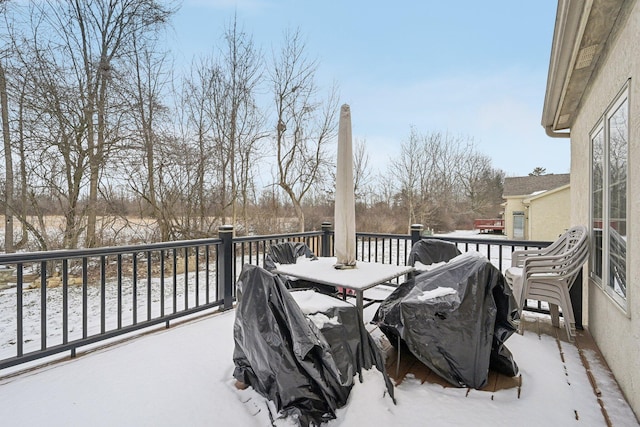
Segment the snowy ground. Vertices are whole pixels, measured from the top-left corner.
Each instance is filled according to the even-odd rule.
[[[177,326],[43,368],[0,380],[0,412],[4,426],[270,426],[269,405],[252,388],[240,392],[233,385],[233,325],[235,311],[231,310]],[[511,389],[495,392],[492,399],[480,392],[468,394],[466,389],[447,388],[414,380],[406,380],[395,389],[396,405],[384,394],[385,387],[381,375],[375,370],[365,372],[363,383],[356,383],[346,406],[337,411],[338,418],[327,426],[420,426],[569,425],[602,426],[606,424],[575,347],[563,342],[564,363],[560,358],[556,341],[550,337],[526,333],[522,335],[515,334],[506,342],[521,370],[523,387],[519,400]],[[614,382],[591,354],[587,355],[613,426],[639,426],[633,414],[622,398]],[[294,425],[290,420],[275,419],[276,426]],[[373,315],[375,307],[369,307],[364,314],[368,319]]]
[[[0,359],[15,356],[17,321],[16,314],[16,288],[0,289]],[[40,349],[41,333],[41,293],[38,287],[23,291],[23,319],[24,349],[25,353]],[[63,323],[63,296],[62,287],[47,288],[47,346],[62,345]],[[139,283],[136,290],[136,323],[160,316],[160,279],[153,279],[149,288],[143,283]],[[83,312],[83,290],[81,286],[69,286],[68,295],[68,337],[69,341],[82,338]],[[87,286],[87,336],[99,334],[101,327],[101,286]],[[117,330],[118,314],[118,290],[116,281],[108,281],[105,286],[105,331]],[[189,284],[185,286],[185,279],[183,275],[176,277],[175,296],[175,305],[177,310],[183,310],[186,303],[190,308],[196,306],[195,277],[190,273]],[[133,288],[131,279],[123,279],[122,284],[122,309],[120,313],[122,326],[133,325]],[[173,313],[174,303],[173,281],[169,279],[164,282],[164,314]],[[206,300],[204,273],[201,273],[198,297],[201,304]],[[215,289],[210,289],[209,300],[216,300]],[[190,295],[185,303],[185,294]],[[152,312],[148,313],[148,304]],[[215,277],[210,281],[214,283]]]

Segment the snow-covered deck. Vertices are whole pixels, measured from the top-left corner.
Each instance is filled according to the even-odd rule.
[[[0,372],[0,417],[2,426],[270,426],[269,404],[251,389],[238,390],[234,387],[232,354],[235,310],[199,318],[165,330],[161,329],[112,346],[78,354],[78,358],[61,361],[25,372],[11,374]],[[523,335],[515,334],[506,342],[520,368],[520,375],[515,386],[495,387],[482,391],[446,387],[422,378],[408,368],[395,390],[396,406],[385,393],[381,375],[375,370],[365,372],[363,383],[355,383],[348,404],[337,411],[338,419],[328,422],[329,426],[392,425],[412,426],[425,425],[508,425],[531,426],[535,425],[638,426],[637,422],[608,370],[602,364],[586,333],[579,335],[575,345],[564,341],[546,321],[528,317],[527,329]],[[374,305],[365,310],[365,318],[370,319],[376,309]],[[289,421],[276,419],[274,425],[292,425]]]

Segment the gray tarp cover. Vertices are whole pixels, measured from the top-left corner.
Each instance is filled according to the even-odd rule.
[[[408,264],[414,266],[416,261],[426,265],[450,260],[455,257],[461,254],[455,244],[437,239],[422,239],[412,245],[412,246],[408,259]]]
[[[296,263],[297,258],[304,256],[305,258],[316,259],[316,257],[305,243],[301,242],[283,242],[276,244],[270,245],[269,249],[264,260],[264,267],[270,271],[276,269],[277,263],[284,264],[291,264]]]
[[[322,329],[318,329],[303,313],[279,277],[257,266],[245,265],[238,281],[239,300],[234,327],[234,377],[239,381],[251,386],[262,395],[274,402],[278,410],[287,416],[296,416],[301,425],[314,425],[335,418],[335,410],[346,404],[356,374],[375,365],[385,377],[389,394],[393,399],[393,388],[386,374],[382,357],[354,307],[343,303],[324,312],[329,318],[337,317],[338,322],[326,322]]]
[[[518,316],[516,302],[501,272],[482,255],[473,252],[466,253],[435,269],[422,273],[402,284],[381,304],[373,320],[395,346],[399,336],[414,356],[451,384],[462,387],[482,388],[486,384],[490,368],[510,376],[517,375],[518,368],[504,342],[517,330],[514,323]]]
[[[282,242],[270,245],[264,260],[264,268],[271,272],[277,268],[277,264],[295,264],[298,258],[303,256],[310,259],[318,259],[304,242]],[[281,276],[286,287],[292,289],[314,289],[322,293],[329,294],[334,294],[336,291],[336,287],[299,279],[288,278]]]

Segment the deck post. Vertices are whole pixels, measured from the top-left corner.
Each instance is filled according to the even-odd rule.
[[[577,330],[583,330],[582,317],[582,307],[583,299],[582,295],[583,291],[583,278],[582,269],[580,269],[569,291],[575,322],[575,326]]]
[[[328,257],[332,256],[330,248],[330,240],[332,223],[327,221],[326,221],[321,224],[321,228],[323,233],[321,239],[321,252],[320,257]]]
[[[410,228],[411,240],[412,246],[420,240],[423,229],[423,225],[421,224],[412,224]]]
[[[219,236],[222,241],[221,249],[219,254],[217,267],[218,279],[218,298],[223,295],[224,303],[221,309],[222,311],[231,309],[233,305],[233,262],[234,258],[233,247],[233,239],[234,229],[232,225],[223,225],[218,228]]]

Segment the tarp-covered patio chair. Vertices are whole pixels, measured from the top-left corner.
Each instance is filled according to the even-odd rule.
[[[431,268],[426,266],[434,266],[444,262],[448,261],[461,253],[453,243],[437,239],[422,239],[413,244],[408,256],[407,264],[418,269],[408,274],[408,278],[412,278],[421,271]],[[375,287],[369,290],[364,293],[365,300],[372,302],[383,302],[398,286],[392,283],[387,283]]]
[[[264,263],[264,268],[272,272],[277,268],[277,264],[295,264],[299,258],[303,257],[312,260],[317,258],[308,246],[302,242],[283,242],[270,245],[265,256]],[[317,290],[322,293],[330,295],[336,294],[338,290],[335,287],[319,283],[307,281],[290,277],[282,276],[285,286],[290,289],[308,289],[312,288]]]
[[[453,243],[437,239],[424,238],[413,244],[409,254],[407,264],[415,267],[419,271],[425,271],[448,261],[461,254],[457,246]]]
[[[393,398],[393,387],[386,373],[383,358],[354,306],[342,300],[312,291],[288,290],[279,276],[257,266],[245,265],[238,280],[238,302],[234,327],[235,348],[233,357],[235,366],[233,376],[242,384],[253,387],[256,391],[274,403],[279,413],[296,418],[301,425],[316,425],[334,418],[336,409],[345,405],[354,382],[354,376],[375,365],[385,378],[388,394]]]

